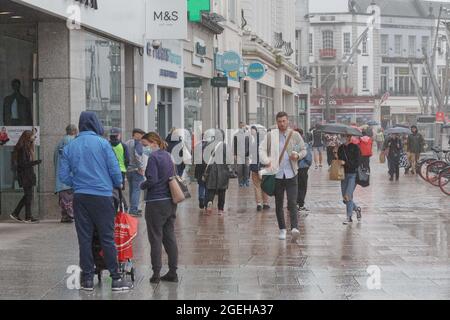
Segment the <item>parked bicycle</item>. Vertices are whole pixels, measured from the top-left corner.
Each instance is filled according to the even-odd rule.
[[[434,147],[430,149],[434,152],[432,157],[426,157],[418,161],[416,169],[416,171],[422,179],[428,182],[429,181],[427,177],[427,170],[429,166],[433,163],[437,161],[445,161],[450,164],[450,151],[445,151],[438,147]]]

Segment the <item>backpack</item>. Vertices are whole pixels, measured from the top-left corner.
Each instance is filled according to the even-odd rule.
[[[373,142],[371,138],[369,137],[362,137],[360,138],[360,142],[359,144],[361,152],[361,156],[366,157],[371,157],[373,154]]]

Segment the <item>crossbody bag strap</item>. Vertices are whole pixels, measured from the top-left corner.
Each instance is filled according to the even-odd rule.
[[[291,131],[286,141],[283,149],[280,155],[279,160],[279,164],[281,164],[281,162],[284,156],[284,154],[286,151],[293,134],[293,131]]]

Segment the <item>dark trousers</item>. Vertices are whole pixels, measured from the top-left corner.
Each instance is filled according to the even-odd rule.
[[[333,160],[335,159],[333,151],[335,147],[329,147],[331,146],[327,147],[326,152],[327,150],[327,162],[330,167],[332,163],[332,159]]]
[[[298,186],[297,175],[291,179],[276,179],[275,186],[275,190],[276,212],[279,228],[280,229],[286,229],[286,226],[284,212],[284,195],[286,190],[288,204],[288,208],[290,215],[291,229],[298,228],[297,208]]]
[[[397,156],[389,156],[388,159],[389,175],[393,178],[395,174],[396,179],[399,179],[399,173],[400,169],[399,166],[400,158]]]
[[[370,157],[366,156],[361,156],[361,165],[365,168],[370,168]]]
[[[207,191],[206,184],[204,181],[200,180],[198,182],[198,196],[199,202],[203,208],[204,207],[206,206],[207,198]]]
[[[74,194],[74,210],[75,224],[78,238],[80,253],[80,266],[82,270],[82,278],[86,280],[92,280],[94,276],[94,261],[92,247],[94,229],[97,230],[104,256],[105,263],[113,279],[119,279],[120,275],[118,269],[117,252],[114,239],[115,214],[112,197],[108,197],[80,194]]]
[[[25,207],[25,219],[29,219],[32,217],[31,208],[33,197],[33,187],[29,186],[31,187],[23,187],[24,193],[24,195],[19,202],[13,213],[14,216],[19,216],[19,215],[24,207]]]
[[[219,210],[223,211],[224,209],[225,203],[226,191],[225,189],[221,190],[208,189],[207,193],[208,201],[209,202],[213,202],[216,194],[218,195],[218,210]]]
[[[309,168],[300,168],[298,171],[298,177],[297,175],[298,181],[298,190],[297,203],[300,207],[304,207],[305,203],[305,199],[307,192],[308,178],[308,174]]]
[[[173,204],[172,200],[163,200],[161,201],[147,202],[145,215],[147,227],[148,237],[151,247],[151,260],[153,272],[158,275],[162,267],[162,247],[163,245],[168,256],[169,272],[176,273],[178,262],[178,250],[175,232],[175,225],[177,205]]]

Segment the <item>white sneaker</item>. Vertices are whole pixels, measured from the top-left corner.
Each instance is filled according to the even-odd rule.
[[[293,228],[291,232],[292,238],[292,242],[296,243],[300,235],[300,233],[298,229],[294,228],[294,230]]]
[[[279,235],[279,240],[286,240],[287,230],[285,229],[281,229]]]

